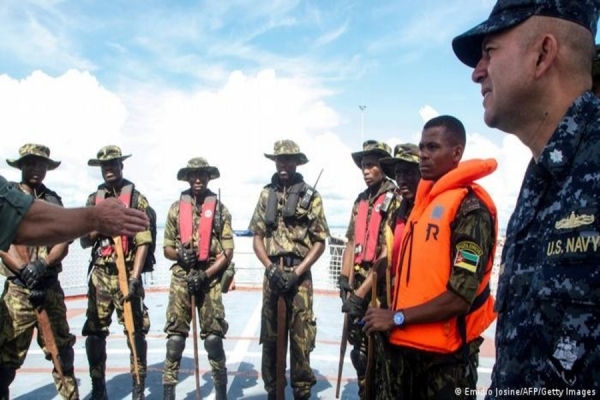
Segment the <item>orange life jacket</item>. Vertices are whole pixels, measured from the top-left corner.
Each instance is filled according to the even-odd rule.
[[[393,196],[392,192],[388,191],[379,195],[375,200],[373,204],[369,216],[369,199],[360,199],[358,206],[354,229],[354,261],[355,265],[360,265],[365,262],[373,263],[377,256],[377,248],[380,229],[380,225],[387,207],[384,203],[387,201],[388,206]]]
[[[134,188],[134,184],[127,184],[122,187],[118,198],[126,207],[130,207],[132,199]],[[105,200],[107,191],[103,188],[97,190],[95,202],[96,205],[100,203]],[[129,238],[126,236],[122,236],[121,241],[124,255],[127,255],[129,250]],[[109,256],[113,254],[114,250],[113,245],[103,247],[100,251],[102,256]]]
[[[409,217],[405,231],[399,260],[393,304],[396,311],[423,304],[447,291],[447,284],[454,261],[450,257],[452,226],[461,203],[471,189],[491,213],[496,236],[497,230],[497,213],[495,205],[488,193],[473,181],[492,173],[497,167],[496,160],[471,160],[464,162],[435,182],[422,180],[417,190],[414,207]],[[440,322],[409,325],[392,330],[390,337],[391,343],[427,351],[442,353],[452,353],[481,335],[496,317],[494,310],[494,299],[489,293],[489,283],[494,257],[495,247],[486,262],[484,276],[476,292],[477,296],[466,316],[453,317]]]
[[[216,196],[207,196],[202,205],[200,220],[198,227],[198,261],[208,261],[210,257],[210,249],[212,234],[212,230],[215,213],[217,198]],[[193,198],[187,194],[182,194],[179,205],[179,223],[180,235],[182,244],[190,243],[192,239],[193,221]]]

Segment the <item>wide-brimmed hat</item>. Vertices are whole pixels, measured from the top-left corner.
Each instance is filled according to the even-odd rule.
[[[180,169],[177,174],[177,179],[181,181],[188,181],[188,173],[195,171],[200,172],[204,171],[208,173],[211,180],[216,179],[220,177],[220,173],[217,167],[213,166],[210,166],[206,159],[201,157],[197,157],[189,160],[186,167]]]
[[[123,155],[121,150],[119,146],[113,145],[109,145],[103,147],[98,151],[96,159],[92,159],[88,160],[88,166],[99,166],[103,163],[114,160],[124,160],[132,156],[130,155]]]
[[[383,142],[379,142],[375,140],[368,140],[363,143],[363,150],[361,151],[352,153],[351,155],[356,165],[360,168],[362,168],[362,158],[367,155],[376,155],[380,159],[387,157],[391,157],[391,150],[390,146]]]
[[[470,67],[474,68],[481,58],[482,52],[482,43],[485,36],[489,34],[496,33],[515,26],[523,22],[532,16],[541,16],[558,18],[576,23],[584,27],[590,31],[595,38],[600,8],[600,0],[498,0],[487,20],[453,39],[452,44],[453,49],[459,60]]]
[[[274,161],[276,161],[277,156],[287,155],[288,156],[295,156],[298,161],[297,165],[301,165],[306,164],[308,160],[305,154],[301,152],[299,147],[294,141],[290,140],[277,140],[274,145],[274,153],[270,154],[264,153],[265,157]]]
[[[418,146],[411,143],[397,144],[394,149],[394,157],[386,157],[379,160],[381,165],[382,169],[387,176],[393,179],[395,177],[395,173],[394,169],[396,165],[403,162],[418,165],[420,161],[420,155]]]
[[[60,161],[55,161],[50,158],[50,151],[48,147],[40,144],[33,144],[29,143],[22,146],[19,150],[19,159],[6,159],[6,162],[12,167],[20,169],[21,167],[20,165],[23,159],[29,157],[35,157],[42,158],[46,160],[48,164],[48,170],[53,170],[57,168],[61,163]]]

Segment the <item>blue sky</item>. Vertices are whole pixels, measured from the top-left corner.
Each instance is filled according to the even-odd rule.
[[[450,43],[453,37],[485,19],[495,4],[490,0],[365,2],[361,1],[101,1],[0,1],[0,127],[3,138],[0,147],[1,158],[14,158],[20,145],[29,141],[47,144],[64,165],[47,175],[46,182],[62,194],[66,205],[80,205],[101,180],[99,171],[85,164],[104,144],[115,143],[134,156],[126,162],[125,172],[151,200],[161,219],[186,184],[175,180],[176,172],[193,156],[204,156],[221,170],[222,178],[208,185],[215,190],[221,188],[224,200],[234,215],[234,229],[245,229],[259,192],[274,171],[274,165],[263,156],[278,138],[294,138],[312,162],[299,169],[311,183],[323,167],[325,171],[319,185],[331,226],[346,225],[352,202],[364,185],[360,172],[351,161],[350,152],[360,150],[361,139],[379,139],[393,146],[399,142],[418,141],[424,121],[438,114],[452,114],[463,120],[468,132],[467,157],[495,157],[501,165],[496,173],[482,182],[498,203],[502,226],[507,224],[530,152],[514,138],[483,125],[480,88],[470,81],[471,70],[455,59]],[[3,164],[0,173],[9,179],[19,179],[19,172]],[[359,105],[365,105],[363,133]]]

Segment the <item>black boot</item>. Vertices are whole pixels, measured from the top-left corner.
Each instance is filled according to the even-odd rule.
[[[176,391],[175,390],[176,385],[172,384],[164,384],[163,387],[163,400],[175,400]]]
[[[228,378],[227,374],[227,370],[215,371],[213,370],[212,374],[213,382],[215,389],[215,400],[227,400],[227,380]]]
[[[89,400],[108,400],[108,396],[107,396],[105,380],[104,378],[92,378],[92,388],[91,399]]]
[[[16,373],[16,369],[5,367],[0,367],[0,400],[10,400],[9,391],[9,386],[13,381],[15,377]]]
[[[140,379],[139,384],[138,384],[135,377],[133,378],[132,395],[132,400],[144,400],[145,398],[145,393],[144,395],[145,387],[145,378],[141,376],[140,375]]]

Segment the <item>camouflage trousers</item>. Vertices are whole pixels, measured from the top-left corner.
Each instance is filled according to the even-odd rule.
[[[376,399],[381,400],[416,400],[475,399],[476,395],[465,396],[466,388],[471,389],[469,393],[475,393],[478,376],[477,371],[479,360],[479,348],[484,339],[478,338],[469,344],[468,357],[464,359],[462,349],[454,353],[448,354],[434,353],[401,346],[397,346],[381,341],[381,357],[376,365]],[[461,389],[459,395],[457,389]]]
[[[36,312],[28,298],[31,290],[7,280],[5,284],[0,304],[0,323],[2,327],[0,331],[0,368],[19,369],[24,362],[38,322]],[[73,347],[76,341],[76,337],[70,333],[63,291],[57,278],[47,280],[44,308],[47,313],[59,353],[65,380],[60,379],[57,371],[53,367],[52,374],[57,392],[65,399],[79,399],[79,394],[73,366]],[[51,361],[51,355],[45,346],[45,342],[38,328],[37,333],[37,341],[39,346],[43,351],[47,359]]]
[[[166,324],[164,330],[168,337],[175,335],[179,335],[186,339],[189,335],[191,323],[191,300],[187,290],[187,272],[177,264],[172,269],[169,293],[169,301],[166,313]],[[217,274],[205,287],[205,291],[200,295],[196,295],[196,306],[198,310],[200,331],[200,337],[203,341],[210,333],[224,339],[228,329],[228,324],[225,318],[225,311],[222,299],[220,280],[221,275]],[[163,372],[163,384],[176,384],[178,380],[178,375],[180,368],[181,361],[172,361],[166,358]],[[212,359],[209,354],[208,360],[213,372],[213,377],[221,377],[226,371],[226,358],[218,359]]]
[[[109,334],[109,328],[112,322],[112,314],[116,309],[118,323],[124,326],[123,295],[120,289],[115,265],[112,266],[94,266],[88,285],[88,306],[86,314],[86,319],[82,331],[83,336],[95,336],[105,339]],[[142,286],[142,297],[131,299],[134,326],[137,338],[136,342],[137,360],[140,376],[145,377],[147,365],[146,358],[146,341],[145,337],[150,328],[150,321],[147,308],[143,302],[144,290]],[[105,378],[105,362],[95,365],[90,365],[90,377],[95,378]],[[130,353],[130,370],[133,376],[134,367],[133,355]],[[131,344],[127,338],[128,345],[131,350]],[[128,264],[128,271],[131,272],[131,266]]]
[[[300,277],[297,287],[282,295],[286,304],[286,319],[287,323],[286,330],[289,336],[290,350],[290,370],[291,384],[295,397],[301,398],[310,393],[311,387],[316,384],[316,379],[310,365],[310,354],[315,347],[316,332],[317,328],[313,312],[313,288],[311,271],[307,271]],[[277,311],[278,295],[272,292],[266,276],[263,282],[263,294],[262,319],[260,341],[262,345],[262,374],[265,390],[269,393],[275,393],[276,389],[277,328]],[[280,338],[286,341],[285,347],[287,348],[287,338]]]

